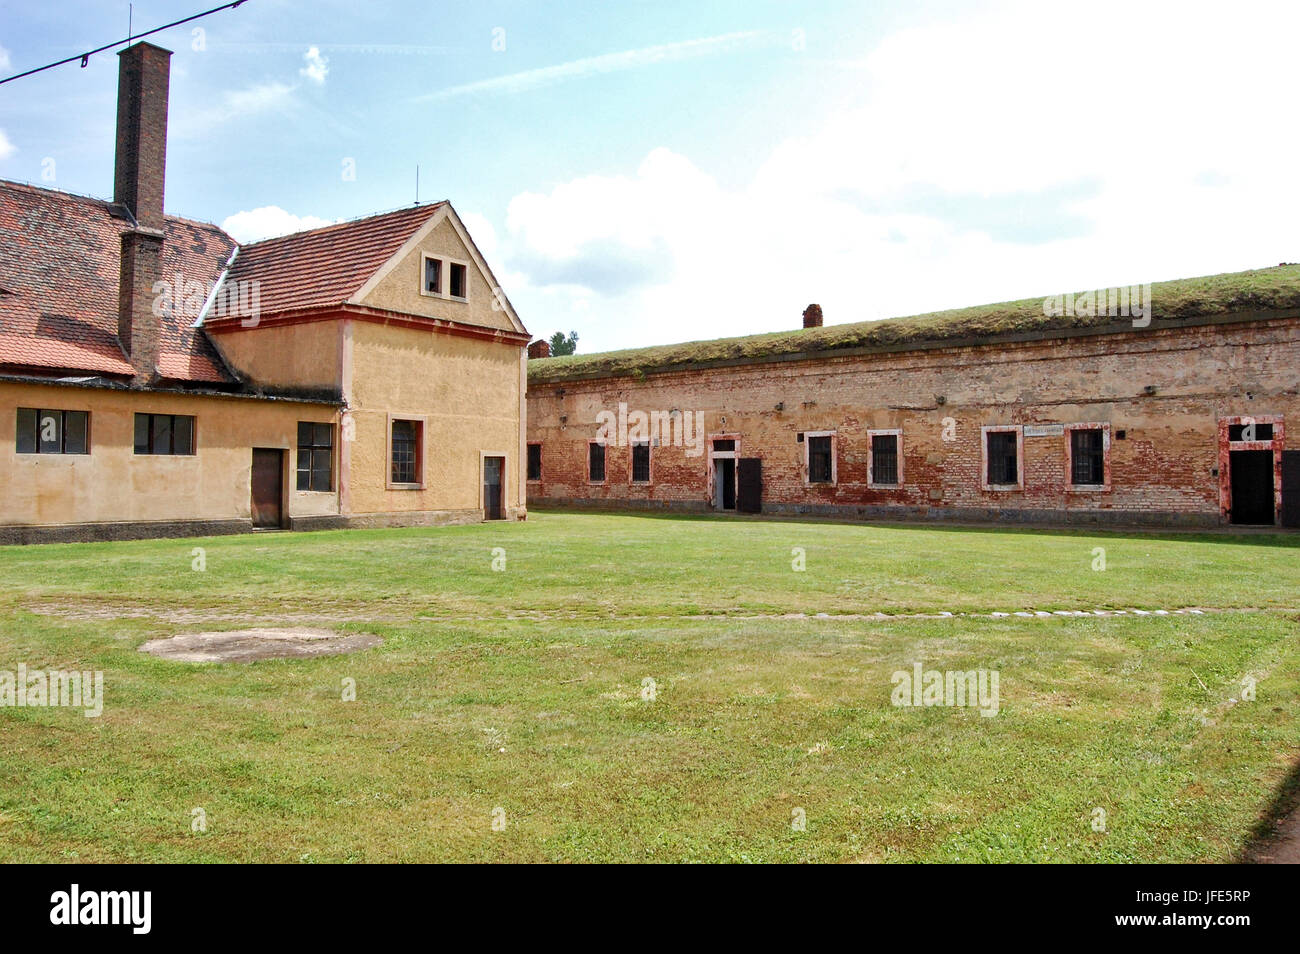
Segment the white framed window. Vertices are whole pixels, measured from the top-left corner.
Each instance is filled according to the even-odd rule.
[[[873,488],[888,489],[900,487],[904,484],[902,441],[902,429],[868,429],[867,434],[868,462],[868,487]]]
[[[994,425],[981,427],[981,488],[986,491],[1010,491],[1023,490],[1023,428],[1019,425]]]
[[[821,484],[835,485],[837,481],[837,436],[835,431],[812,431],[804,433],[804,472],[806,485]]]
[[[1111,476],[1110,455],[1111,443],[1109,422],[1067,424],[1064,429],[1066,464],[1066,489],[1073,492],[1106,491],[1111,490]]]
[[[426,457],[425,434],[425,420],[424,416],[389,414],[387,425],[387,449],[388,469],[386,488],[392,490],[425,490],[425,463]]]
[[[468,301],[469,293],[469,262],[423,253],[420,274],[420,293],[425,296],[457,301]]]

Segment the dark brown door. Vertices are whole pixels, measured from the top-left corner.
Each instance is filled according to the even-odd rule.
[[[738,461],[737,482],[737,508],[739,512],[754,513],[761,513],[762,481],[762,461],[758,458],[743,458]]]
[[[254,528],[278,528],[282,526],[283,464],[284,451],[275,449],[258,449],[253,449],[251,486],[252,490],[252,520]]]
[[[1247,524],[1262,525],[1274,523],[1274,473],[1273,452],[1268,450],[1230,451],[1231,511],[1231,523],[1236,524]]]
[[[502,497],[504,466],[504,457],[484,457],[484,515],[486,520],[497,520],[503,517]]]
[[[1282,451],[1282,490],[1281,523],[1283,527],[1300,528],[1300,450]]]

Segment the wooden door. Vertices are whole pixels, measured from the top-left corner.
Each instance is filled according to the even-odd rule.
[[[1281,523],[1283,527],[1300,528],[1300,450],[1282,451],[1282,490]]]
[[[762,460],[758,458],[742,458],[738,460],[737,483],[737,508],[739,512],[754,513],[761,513],[762,483]]]
[[[264,449],[254,448],[252,452],[251,501],[252,520],[254,528],[278,528],[283,526],[283,463],[284,451],[276,449]]]
[[[484,487],[483,491],[484,507],[484,517],[488,520],[497,520],[503,518],[502,494],[503,490],[504,458],[500,457],[484,457]]]

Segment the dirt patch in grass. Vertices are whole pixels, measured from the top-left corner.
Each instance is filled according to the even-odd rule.
[[[163,658],[183,662],[248,662],[265,659],[299,658],[348,653],[382,644],[382,638],[372,634],[341,634],[328,630],[304,628],[257,628],[242,630],[181,634],[170,638],[147,641],[139,650]]]

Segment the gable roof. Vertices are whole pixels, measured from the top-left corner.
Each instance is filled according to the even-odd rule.
[[[261,313],[267,315],[286,310],[336,305],[349,301],[368,279],[396,254],[414,234],[447,203],[439,202],[385,213],[243,245],[227,276],[228,281],[258,281]]]
[[[133,227],[129,219],[116,214],[108,201],[0,180],[0,229],[6,240],[0,244],[0,364],[47,371],[71,371],[130,376],[135,373],[117,337],[120,235]],[[163,251],[164,276],[182,272],[188,280],[208,285],[216,280],[236,243],[217,226],[167,215]],[[158,366],[162,376],[180,381],[228,384],[234,380],[202,331],[192,327],[193,318],[178,312],[160,317],[160,352]]]
[[[1050,338],[1135,331],[1131,319],[1102,315],[1045,315],[1044,297],[897,318],[582,355],[529,360],[529,384],[687,370],[697,368],[842,356],[847,354],[990,345]],[[1152,329],[1300,315],[1300,264],[1157,283],[1151,286]]]

